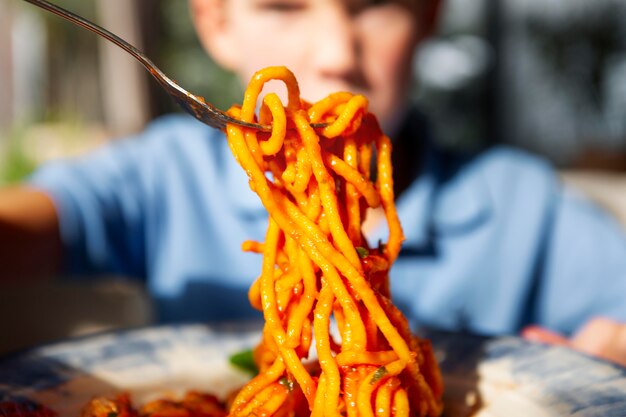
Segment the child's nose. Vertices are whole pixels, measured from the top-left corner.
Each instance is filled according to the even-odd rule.
[[[358,64],[359,46],[357,40],[354,21],[353,17],[345,10],[339,7],[327,11],[320,20],[322,21],[313,37],[312,42],[316,52],[314,62],[322,76],[332,78],[349,78],[354,76],[358,71]]]

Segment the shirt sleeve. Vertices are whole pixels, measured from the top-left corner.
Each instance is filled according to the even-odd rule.
[[[138,277],[145,276],[144,245],[144,219],[146,200],[146,182],[142,174],[142,166],[149,162],[140,156],[148,138],[135,137],[118,141],[107,145],[85,157],[49,163],[40,168],[29,180],[30,185],[47,193],[53,200],[59,217],[61,238],[64,248],[63,271],[65,275],[82,276],[107,273]]]
[[[545,272],[538,296],[537,310],[540,323],[550,328],[573,332],[593,316],[604,316],[626,323],[626,235],[623,227],[608,213],[572,190],[564,189],[555,203],[554,217],[552,221],[552,232],[547,241],[547,254],[545,264]]]

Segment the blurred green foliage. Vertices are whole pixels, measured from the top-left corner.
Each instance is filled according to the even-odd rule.
[[[7,185],[14,184],[21,181],[35,170],[36,164],[24,151],[22,138],[25,130],[20,128],[15,128],[3,139],[3,152],[1,153],[0,168],[0,185]]]

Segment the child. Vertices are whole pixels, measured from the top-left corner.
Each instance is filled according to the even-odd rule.
[[[533,323],[570,335],[587,324],[574,343],[587,351],[589,337],[602,343],[594,352],[619,360],[626,357],[626,329],[613,320],[626,321],[626,238],[613,220],[584,200],[561,189],[553,172],[544,162],[513,150],[497,149],[469,159],[444,152],[430,140],[424,119],[407,104],[407,93],[414,47],[431,31],[438,4],[435,0],[378,1],[346,0],[191,0],[192,15],[202,43],[218,63],[235,72],[245,84],[254,71],[270,65],[286,65],[298,76],[303,97],[312,102],[334,91],[345,90],[363,94],[393,140],[397,204],[407,240],[391,275],[395,301],[414,323],[493,334],[514,333]],[[161,321],[244,318],[255,314],[245,301],[247,288],[260,271],[260,257],[241,253],[240,245],[245,239],[263,240],[267,216],[230,152],[222,134],[187,117],[175,116],[155,121],[140,135],[110,145],[82,159],[43,166],[24,187],[2,191],[0,198],[0,245],[3,270],[18,275],[50,275],[60,270],[71,277],[113,273],[142,279],[155,300]],[[371,239],[385,235],[371,216]],[[535,328],[528,335],[547,341],[546,331]]]

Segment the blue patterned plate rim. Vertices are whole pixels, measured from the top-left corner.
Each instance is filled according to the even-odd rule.
[[[260,337],[260,322],[214,325],[196,323],[143,327],[107,332],[46,344],[0,357],[0,399],[28,399],[42,403],[59,412],[60,416],[78,416],[82,405],[94,395],[109,395],[126,390],[140,401],[166,393],[174,395],[188,389],[206,390],[224,396],[247,380],[248,376],[230,365],[227,359],[231,354],[254,346]],[[447,388],[445,396],[446,416],[548,416],[559,415],[583,417],[594,416],[626,416],[626,369],[564,348],[531,343],[515,337],[489,338],[466,334],[428,330],[423,333],[432,340],[440,362]]]

